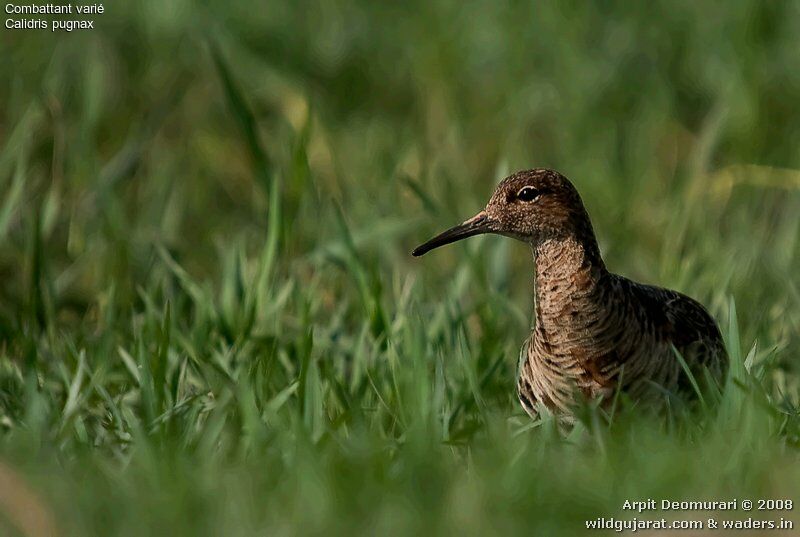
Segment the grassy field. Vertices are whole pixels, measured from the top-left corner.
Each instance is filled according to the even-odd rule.
[[[102,535],[481,534],[576,535],[589,519],[638,515],[621,510],[624,500],[800,498],[800,4],[793,2],[613,2],[592,6],[581,3],[421,2],[203,2],[108,2],[93,31],[65,33],[0,30],[0,467],[0,533],[15,535]],[[476,238],[416,260],[408,254],[416,244],[479,210],[498,180],[511,171],[540,166],[556,168],[572,179],[584,197],[609,268],[634,279],[678,289],[702,301],[720,322],[734,365],[718,411],[656,421],[628,409],[609,421],[591,410],[568,436],[560,434],[550,420],[531,422],[515,400],[517,354],[531,324],[532,262],[525,246],[499,237]],[[720,518],[799,519],[794,511],[718,514]],[[714,513],[674,514],[705,520]],[[651,512],[638,517],[659,519],[671,513]]]

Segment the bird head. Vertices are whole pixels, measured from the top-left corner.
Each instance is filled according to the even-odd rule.
[[[500,182],[484,209],[468,220],[439,234],[415,249],[411,255],[420,256],[435,248],[475,235],[489,233],[511,237],[534,246],[547,239],[556,239],[560,237],[585,235],[593,241],[594,237],[584,206],[576,189],[568,179],[556,171],[545,169],[534,169],[515,173]]]

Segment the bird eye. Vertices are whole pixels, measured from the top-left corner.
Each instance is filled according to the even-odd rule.
[[[518,192],[517,197],[519,200],[528,202],[534,200],[540,195],[539,191],[532,187],[524,187]]]

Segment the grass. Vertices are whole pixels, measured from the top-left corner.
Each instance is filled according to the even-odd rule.
[[[392,7],[346,0],[332,4],[271,1],[263,11],[242,0],[226,3],[154,2],[109,6],[92,33],[55,34],[3,31],[0,88],[0,464],[0,526],[19,535],[171,535],[515,533],[574,536],[592,518],[632,516],[620,509],[625,499],[800,498],[800,367],[800,289],[796,273],[800,262],[800,78],[800,13],[795,3],[613,3],[603,8],[575,4],[415,3]],[[716,411],[656,420],[623,407],[610,422],[589,408],[575,431],[563,436],[551,421],[530,422],[515,400],[514,375],[519,349],[531,321],[531,260],[525,247],[498,237],[477,238],[416,261],[408,252],[432,233],[474,214],[504,173],[531,166],[553,166],[572,178],[585,198],[609,268],[636,279],[675,288],[702,300],[720,322],[732,360],[731,378]],[[732,513],[777,521],[781,512]]]

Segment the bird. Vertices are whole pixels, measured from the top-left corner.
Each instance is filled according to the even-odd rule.
[[[590,218],[576,187],[562,174],[551,169],[538,168],[516,172],[500,182],[485,207],[473,217],[437,235],[412,251],[416,258],[436,248],[479,234],[496,234],[524,242],[532,248],[534,263],[534,325],[522,348],[518,367],[517,396],[527,415],[537,419],[545,411],[565,421],[573,421],[581,405],[593,400],[608,409],[619,392],[636,405],[665,404],[675,398],[696,403],[703,400],[702,386],[723,387],[728,368],[728,357],[717,322],[699,302],[677,291],[636,282],[608,270],[601,255]]]

